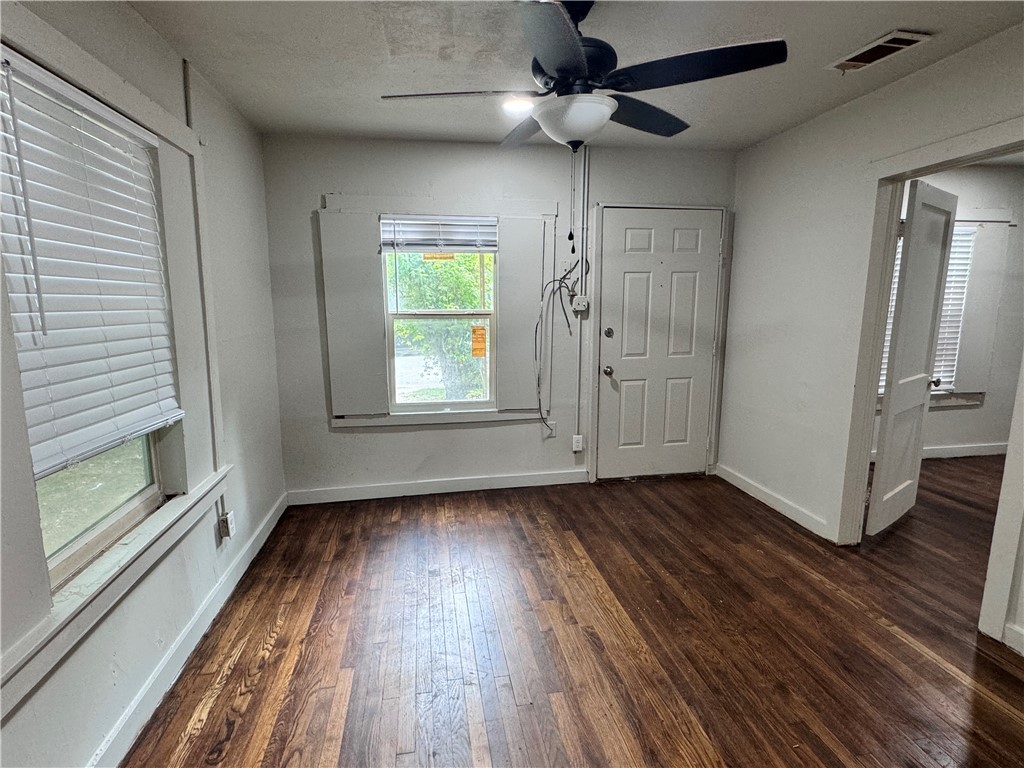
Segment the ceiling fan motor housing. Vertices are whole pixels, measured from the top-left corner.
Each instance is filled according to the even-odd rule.
[[[613,47],[605,41],[596,38],[582,37],[580,39],[587,62],[587,74],[582,78],[560,78],[545,71],[535,57],[532,61],[531,67],[533,78],[543,90],[554,90],[560,95],[568,93],[590,93],[617,65],[617,56]]]

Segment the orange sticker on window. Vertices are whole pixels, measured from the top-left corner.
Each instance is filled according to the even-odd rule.
[[[455,260],[456,256],[455,253],[426,253],[422,254],[422,261],[446,261]]]
[[[471,326],[471,353],[473,357],[485,357],[487,344],[487,328],[484,326],[477,326]]]

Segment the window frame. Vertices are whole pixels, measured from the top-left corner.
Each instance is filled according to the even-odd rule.
[[[449,310],[424,309],[403,310],[398,306],[398,254],[417,254],[422,256],[432,251],[426,250],[389,248],[382,241],[380,250],[383,275],[383,299],[388,376],[388,403],[389,415],[441,414],[473,412],[497,413],[497,358],[498,308],[498,286],[500,242],[493,248],[468,249],[462,246],[453,246],[449,252],[456,254],[473,253],[478,257],[481,278],[485,269],[483,255],[491,255],[491,309]],[[488,398],[484,400],[397,402],[397,388],[395,322],[404,319],[461,319],[487,319]],[[390,295],[391,286],[388,275],[389,262],[392,258],[395,265],[395,309],[391,310]],[[439,214],[435,217],[440,221],[457,219],[465,214]],[[397,214],[380,214],[380,220],[399,218]]]
[[[101,557],[134,528],[163,506],[168,498],[161,471],[162,463],[159,448],[161,433],[181,420],[182,416],[178,415],[149,430],[126,439],[146,439],[146,452],[151,480],[148,484],[80,533],[57,551],[45,558],[51,593],[55,594]],[[175,345],[169,271],[169,257],[166,239],[160,160],[160,138],[141,124],[125,116],[50,69],[34,62],[8,46],[5,40],[1,57],[40,85],[67,100],[76,108],[89,113],[131,136],[151,158],[160,244],[161,267],[163,274],[169,340],[174,351]],[[75,461],[54,472],[33,478],[33,485],[36,489],[41,479],[72,470],[79,462]],[[86,461],[119,447],[123,442],[106,446],[79,461]],[[177,382],[178,378],[178,359],[175,354],[170,362]],[[42,527],[42,515],[36,495],[36,514]],[[11,323],[10,311],[0,321]],[[6,281],[0,290],[8,291]]]
[[[52,591],[57,591],[164,503],[166,498],[162,488],[155,433],[149,433],[143,436],[148,443],[147,455],[152,479],[150,483],[98,521],[86,529],[69,543],[47,558]],[[65,472],[74,468],[70,467],[60,471]]]

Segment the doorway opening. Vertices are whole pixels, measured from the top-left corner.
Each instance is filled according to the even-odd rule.
[[[1015,405],[1020,398],[1021,355],[1024,342],[1024,291],[1021,286],[1024,161],[1021,141],[982,152],[896,173],[880,180],[857,385],[861,388],[851,430],[846,489],[861,488],[856,504],[844,493],[841,544],[865,543],[862,551],[882,558],[912,552],[927,561],[926,552],[941,558],[951,552],[959,555],[944,564],[956,584],[958,567],[963,596],[952,590],[950,599],[970,602],[965,617],[977,621],[983,584],[986,604],[990,603],[984,563],[1008,561],[1011,574],[1020,549],[1021,521],[1002,522],[1001,534],[993,537],[1003,471]],[[943,195],[953,211],[941,227],[934,190]],[[931,227],[933,243],[915,242],[915,215],[918,234]],[[1004,619],[1012,609],[1008,588],[1000,612]],[[917,318],[901,318],[901,300]],[[901,351],[900,330],[912,329]],[[862,472],[859,481],[849,470]]]

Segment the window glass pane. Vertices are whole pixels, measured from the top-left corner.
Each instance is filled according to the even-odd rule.
[[[88,531],[153,482],[148,436],[142,436],[38,481],[37,490],[45,553],[48,558]]]
[[[438,310],[490,310],[493,305],[494,253],[406,253],[400,252],[388,258],[389,309],[395,310],[390,306],[391,284],[395,285],[397,311]]]
[[[395,354],[395,399],[397,403],[425,403],[490,401],[490,321],[485,318],[453,318],[449,319],[403,318],[394,320]]]
[[[385,252],[385,274],[387,306],[388,313],[397,311],[397,296],[396,275],[395,262],[396,254],[393,252]]]

